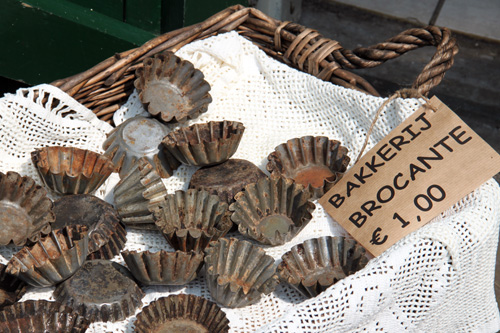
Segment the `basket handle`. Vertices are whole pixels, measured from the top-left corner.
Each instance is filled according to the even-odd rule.
[[[458,45],[448,29],[435,26],[409,29],[381,43],[367,47],[362,47],[351,50],[345,49],[337,42],[323,37],[316,31],[295,23],[278,21],[273,19],[263,22],[264,17],[260,15],[255,18],[249,18],[246,23],[252,29],[240,32],[259,44],[264,51],[290,65],[324,80],[347,87],[363,91],[379,96],[378,92],[363,78],[348,70],[377,67],[388,60],[396,58],[405,53],[424,46],[436,46],[436,51],[430,61],[423,69],[414,82],[412,87],[417,94],[427,95],[431,89],[440,83],[446,71],[453,65],[454,57],[458,52]],[[263,32],[267,35],[273,35],[272,40],[258,35],[251,30]],[[257,11],[253,10],[252,14],[256,15]]]

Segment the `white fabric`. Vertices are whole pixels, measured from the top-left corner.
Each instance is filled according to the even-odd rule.
[[[494,269],[500,219],[500,190],[496,181],[490,180],[424,227],[403,239],[379,257],[371,260],[363,270],[339,282],[315,298],[307,300],[282,283],[272,295],[264,296],[259,303],[240,309],[224,309],[230,321],[231,332],[336,332],[367,331],[461,332],[480,331],[493,332],[500,329],[500,319],[494,293]],[[322,135],[339,140],[351,151],[350,156],[355,160],[376,111],[384,100],[324,82],[271,59],[250,42],[232,32],[187,45],[176,53],[203,71],[212,88],[213,102],[206,113],[188,124],[224,119],[241,121],[247,127],[235,158],[246,158],[265,170],[266,157],[278,145],[292,138],[307,135]],[[16,170],[37,178],[29,158],[29,153],[33,148],[48,144],[74,145],[98,151],[109,126],[97,120],[92,113],[54,87],[39,86],[34,88],[21,90],[15,95],[7,95],[0,100],[1,136],[0,171]],[[299,235],[284,246],[266,247],[266,251],[277,260],[295,244],[320,235],[344,235],[345,231],[318,206],[311,221]],[[381,115],[369,144],[370,148],[419,107],[421,101],[414,99],[396,99]],[[183,292],[211,298],[202,276],[185,287],[147,287],[144,305],[162,296]],[[158,232],[141,232],[129,230],[126,248],[132,250],[152,250],[169,249],[168,244]],[[189,178],[197,168],[182,166],[165,182],[169,192],[187,188]],[[89,332],[132,332],[135,316],[116,323],[94,323]],[[144,112],[135,92],[126,104],[115,115],[115,123]],[[75,112],[71,116],[65,111],[52,111],[33,97],[36,91],[58,100]],[[51,288],[31,291],[23,298],[51,298]],[[98,194],[112,200],[109,194],[117,180],[116,174]],[[0,249],[1,261],[6,262],[16,248],[7,247]],[[124,263],[120,256],[115,261]]]

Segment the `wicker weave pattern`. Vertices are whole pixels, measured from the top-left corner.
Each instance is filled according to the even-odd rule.
[[[458,52],[458,48],[448,29],[431,26],[424,28],[409,29],[386,41],[372,46],[348,50],[343,48],[340,43],[323,37],[316,31],[295,23],[278,21],[253,8],[247,8],[237,5],[228,8],[200,23],[167,33],[149,41],[140,47],[120,53],[103,61],[85,72],[52,83],[89,108],[102,120],[110,122],[114,113],[133,91],[134,70],[142,66],[143,59],[165,50],[176,51],[192,41],[209,37],[217,34],[234,30],[257,45],[269,55],[293,67],[322,79],[338,85],[362,91],[378,96],[378,92],[363,78],[349,71],[353,69],[375,67],[390,59],[394,59],[407,52],[425,46],[436,46],[436,52],[412,85],[417,93],[425,95],[435,86],[440,83],[445,73],[453,64],[454,55]]]

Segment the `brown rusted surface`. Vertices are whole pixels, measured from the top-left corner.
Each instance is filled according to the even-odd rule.
[[[160,298],[152,302],[137,315],[137,319],[135,323],[136,333],[182,332],[187,333],[225,333],[229,332],[229,321],[224,313],[217,304],[199,296],[183,294],[178,294]]]
[[[209,84],[204,79],[203,73],[194,67],[189,61],[183,60],[170,51],[165,52],[143,60],[143,67],[139,67],[136,71],[137,78],[134,82],[134,86],[138,90],[140,99],[146,109],[152,115],[163,122],[168,123],[184,122],[197,117],[202,113],[206,112],[209,104],[212,100],[209,92],[211,88]]]
[[[281,174],[305,186],[312,194],[314,198],[319,198],[339,181],[346,169],[350,161],[347,148],[340,145],[340,142],[323,137],[304,136],[304,137],[291,139],[275,148],[275,151],[269,154],[267,168],[269,172]]]
[[[180,164],[171,154],[161,149],[161,141],[168,132],[168,128],[157,120],[140,116],[136,116],[125,121],[107,135],[109,136],[103,144],[104,153],[111,158],[116,167],[116,171],[120,174],[121,179],[132,169],[139,159],[145,158],[154,166],[161,178],[167,178],[171,176],[173,172]]]
[[[171,132],[163,139],[162,144],[164,148],[183,164],[197,166],[206,166],[218,164],[228,160],[236,151],[238,147],[245,129],[242,123],[234,121],[225,121],[211,121],[207,123],[197,124]]]
[[[286,282],[306,297],[314,297],[338,281],[355,272],[362,269],[368,262],[365,249],[353,239],[348,239],[339,236],[337,237],[326,236],[307,240],[303,243],[296,245],[288,252],[282,256],[282,261],[278,267],[278,273],[281,280]]]
[[[211,242],[209,246],[205,249],[205,256],[206,280],[211,296],[220,304],[226,307],[233,308],[237,308],[249,305],[259,301],[262,295],[271,293],[279,283],[278,277],[275,271],[274,260],[271,256],[267,255],[263,249],[249,242],[232,238],[221,238],[216,242]]]
[[[92,322],[98,321],[109,322],[115,322],[124,319],[133,314],[138,307],[142,306],[143,291],[139,288],[126,268],[116,263],[105,260],[91,260],[84,263],[81,268],[70,278],[59,285],[56,289],[53,294],[57,301],[72,307],[80,314]]]
[[[150,206],[158,202],[162,201],[167,192],[166,188],[160,176],[152,164],[146,158],[141,158],[120,181],[114,188],[113,192],[114,196],[114,204],[124,224],[131,227],[143,229],[157,230],[154,221],[152,213],[150,211]]]
[[[27,283],[10,274],[6,273],[6,265],[0,264],[0,309],[7,305],[11,305],[18,301],[26,292]]]
[[[303,229],[312,218],[311,214],[316,207],[310,200],[312,194],[301,185],[294,182],[293,180],[280,175],[275,174],[261,179],[256,183],[250,184],[235,196],[235,202],[230,205],[229,209],[232,213],[231,220],[238,225],[238,229],[241,234],[252,238],[261,243],[271,245],[281,245],[289,241]]]
[[[221,200],[229,204],[234,201],[234,196],[243,189],[247,185],[251,183],[255,183],[259,180],[266,177],[265,173],[252,163],[246,160],[238,159],[230,159],[225,162],[214,166],[204,167],[197,170],[191,178],[189,185],[189,189],[205,190],[212,194],[218,195]]]
[[[108,242],[101,247],[96,251],[91,253],[87,256],[87,260],[102,259],[106,259],[108,260],[113,258],[120,253],[120,252],[124,247],[127,240],[126,236],[127,234],[125,227],[121,223],[117,224],[114,232],[110,236]]]
[[[58,194],[82,194],[91,193],[98,189],[115,169],[114,165],[108,157],[89,150],[81,149],[73,147],[65,147],[53,146],[37,149],[31,153],[32,160],[37,169],[40,176],[46,186]]]
[[[177,191],[173,194],[165,196],[164,200],[153,207],[152,210],[155,220],[156,225],[161,232],[174,249],[187,252],[192,251],[201,251],[207,246],[209,242],[224,236],[228,232],[232,225],[231,221],[227,220],[227,203],[221,201],[216,195],[212,195],[205,191],[199,191],[191,189],[186,191]]]
[[[123,251],[121,254],[131,272],[138,281],[145,285],[183,285],[188,283],[196,278],[203,264],[203,253],[197,252],[184,252],[182,251],[168,252],[162,250],[154,253],[149,251],[140,252],[134,251]]]
[[[54,211],[56,218],[53,228],[56,229],[66,226],[77,225],[84,225],[88,227],[89,231],[89,253],[95,252],[104,245],[107,244],[112,234],[115,233],[117,226],[120,222],[120,218],[112,205],[90,194],[75,195],[65,196],[59,199],[54,202]]]
[[[51,223],[54,222],[53,203],[47,196],[46,190],[36,184],[32,178],[27,176],[22,176],[16,172],[10,171],[5,174],[0,172],[0,245],[6,245],[12,242],[19,246],[23,245],[28,241],[35,242],[43,235],[48,234],[51,230]]]
[[[44,300],[30,300],[6,307],[0,311],[0,332],[63,332],[82,333],[86,331],[89,325],[89,321],[68,307],[64,306],[57,302],[51,302]]]
[[[52,286],[68,278],[82,265],[88,253],[88,229],[86,226],[74,225],[76,226],[67,227],[53,231],[48,235],[44,237],[31,247],[25,247],[15,254],[8,264],[6,270],[7,273],[17,276],[29,284],[36,287],[45,287]]]

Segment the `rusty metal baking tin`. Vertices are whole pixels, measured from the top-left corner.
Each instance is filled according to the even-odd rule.
[[[190,62],[181,59],[170,51],[166,51],[161,54],[157,54],[153,57],[146,58],[143,62],[143,66],[136,70],[136,79],[133,84],[139,93],[139,98],[148,112],[155,117],[162,121],[167,123],[184,122],[189,119],[192,119],[207,111],[208,106],[212,99],[209,93],[211,87],[204,79],[203,73],[194,67]]]
[[[162,250],[158,252],[143,251],[145,252],[129,251],[123,251],[121,254],[127,265],[130,271],[138,281],[145,285],[183,285],[188,283],[196,278],[203,264],[203,253],[190,251],[189,253],[181,251],[167,252]]]
[[[224,236],[231,229],[232,224],[227,215],[227,203],[221,201],[216,195],[212,195],[205,191],[191,190],[184,191],[177,191],[173,194],[165,195],[164,201],[160,202],[152,208],[156,225],[173,248],[179,250],[187,252],[192,251],[201,251],[207,246],[209,242]]]
[[[167,178],[171,176],[173,172],[180,164],[175,158],[161,148],[161,142],[168,131],[167,127],[154,119],[137,116],[125,121],[108,134],[107,140],[102,144],[105,151],[105,155],[111,158],[116,167],[116,171],[119,172],[120,178],[124,177],[140,158],[144,157],[155,167],[159,175],[163,178]]]
[[[160,298],[152,302],[147,306],[137,315],[137,319],[134,324],[137,333],[184,332],[198,332],[225,333],[229,332],[229,321],[225,314],[218,305],[200,296],[184,294],[178,294]]]
[[[251,183],[255,183],[260,179],[267,177],[265,173],[252,163],[246,160],[238,159],[230,159],[220,164],[201,168],[196,171],[191,178],[189,186],[190,189],[205,190],[212,194],[218,195],[221,200],[229,204],[234,202],[234,196],[239,192],[243,190],[245,186]]]
[[[104,182],[114,170],[115,166],[108,157],[92,151],[71,147],[66,147],[52,146],[37,149],[31,153],[31,158],[41,178],[46,186],[56,193],[61,194],[83,194],[95,192]]]
[[[10,274],[18,277],[34,287],[50,287],[68,278],[76,272],[85,260],[88,253],[88,227],[77,225],[71,227],[55,230],[32,246],[23,248],[11,258],[7,266],[6,272]]]
[[[108,260],[113,258],[120,253],[120,252],[124,247],[127,240],[127,233],[125,227],[120,223],[118,223],[115,228],[114,232],[110,236],[107,243],[105,244],[96,251],[91,253],[87,256],[87,260],[104,259]]]
[[[312,198],[310,192],[305,190],[303,186],[294,182],[293,180],[273,174],[270,178],[262,178],[256,183],[247,185],[244,190],[235,196],[236,201],[230,205],[229,209],[232,213],[231,220],[238,225],[238,229],[241,234],[252,238],[261,243],[271,245],[281,245],[287,242],[297,235],[309,222],[312,218],[311,213],[315,210],[315,205],[309,201]]]
[[[59,285],[56,289],[53,294],[57,301],[72,307],[79,313],[92,322],[100,321],[107,322],[115,322],[126,318],[134,314],[135,310],[141,306],[144,293],[137,285],[126,268],[116,263],[105,260],[91,260],[84,263],[81,268],[71,277]]]
[[[51,230],[51,225],[55,219],[53,211],[53,203],[47,196],[47,191],[37,184],[32,178],[27,176],[22,176],[16,172],[10,171],[5,174],[0,171],[0,228],[2,231],[0,234],[0,245],[6,245],[12,242],[18,246],[25,245],[27,241],[34,242],[38,241],[41,235],[47,235]]]
[[[232,238],[221,238],[216,242],[211,242],[209,246],[205,249],[205,264],[207,285],[212,297],[219,303],[230,308],[238,308],[255,303],[260,300],[262,294],[268,294],[272,292],[279,283],[278,275],[276,274],[275,263],[274,259],[265,253],[263,249],[249,242]]]
[[[154,223],[154,219],[149,207],[162,200],[167,193],[166,188],[161,178],[151,163],[146,158],[141,158],[120,181],[114,188],[114,201],[117,211],[121,218],[123,223],[134,228],[158,230]]]
[[[181,128],[166,135],[162,142],[164,149],[172,154],[178,160],[183,164],[195,166],[206,166],[218,164],[227,160],[236,152],[242,137],[245,128],[241,122],[223,120],[225,121],[212,121],[207,123],[197,124],[184,128]]]
[[[267,168],[268,172],[276,172],[294,180],[298,183],[302,184],[313,194],[313,198],[317,199],[324,195],[335,183],[339,181],[348,166],[350,159],[347,154],[348,150],[337,141],[322,137],[305,136],[305,137],[291,139],[275,148],[275,151],[269,154]]]
[[[281,280],[286,282],[306,297],[314,297],[338,281],[355,272],[362,269],[368,262],[365,249],[358,243],[354,240],[339,236],[334,237],[328,236],[318,238],[310,239],[293,247],[289,252],[285,253],[282,257],[282,261],[278,267],[278,273]]]
[[[63,332],[82,333],[86,331],[90,323],[82,316],[72,310],[71,308],[64,306],[57,302],[52,302],[44,300],[28,300],[4,308],[0,313],[0,331],[5,333],[58,332]]]
[[[15,303],[26,293],[27,285],[24,281],[10,274],[6,273],[6,265],[0,263],[0,309],[7,305],[11,305]]]
[[[54,211],[56,218],[53,228],[61,228],[68,225],[86,225],[89,229],[89,242],[88,249],[89,253],[93,253],[109,242],[111,235],[116,232],[116,228],[120,221],[118,214],[112,205],[90,194],[74,195],[64,196],[54,202]]]

